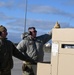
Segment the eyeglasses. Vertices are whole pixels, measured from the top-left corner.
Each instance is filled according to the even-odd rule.
[[[38,32],[35,30],[31,32],[36,32],[34,33]]]

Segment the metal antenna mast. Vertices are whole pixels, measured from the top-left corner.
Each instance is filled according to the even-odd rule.
[[[27,15],[27,0],[25,0],[25,23],[24,28],[24,32],[26,32],[26,27]]]

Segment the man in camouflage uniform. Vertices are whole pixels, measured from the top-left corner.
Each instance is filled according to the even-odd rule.
[[[23,52],[28,54],[28,56],[29,56],[33,59],[38,62],[43,62],[44,51],[43,50],[43,45],[47,42],[52,38],[52,32],[51,31],[47,34],[46,34],[36,37],[37,31],[35,28],[36,27],[29,27],[28,29],[29,33],[24,33],[22,38],[24,39],[17,45],[17,47],[18,49]],[[22,67],[23,71],[23,75],[37,75],[35,74],[34,74],[32,66],[35,64],[30,64],[30,62],[23,62],[23,66]],[[55,25],[54,28],[60,28],[60,26]],[[26,35],[28,36],[25,36]]]
[[[12,56],[16,57],[17,58],[25,61],[34,62],[27,54],[25,54],[23,56],[22,52],[19,51],[11,41],[7,40],[6,35],[7,37],[8,32],[7,34],[7,29],[3,26],[1,24],[0,29],[0,75],[11,75],[11,70],[13,67],[13,60]]]

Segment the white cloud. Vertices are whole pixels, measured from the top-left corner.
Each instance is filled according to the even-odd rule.
[[[11,10],[12,9],[20,9],[20,8],[24,10],[25,8],[25,0],[18,1],[14,0],[7,0],[6,2],[4,1],[0,1],[0,7],[4,7]]]
[[[30,12],[37,13],[41,14],[39,13],[44,14],[48,14],[46,15],[51,14],[62,16],[73,18],[74,18],[74,14],[66,12],[60,9],[54,7],[48,6],[46,6],[42,5],[44,6],[38,5],[33,5],[29,7],[28,8],[29,13]]]
[[[14,16],[14,13],[11,14],[10,12],[10,14],[11,16],[8,16],[9,14],[5,13],[5,10],[3,13],[1,10],[0,15],[0,22],[1,20],[7,23],[6,24],[5,26],[7,27],[9,35],[8,34],[9,39],[11,39],[13,41],[19,41],[20,40],[20,36],[21,34],[24,30],[25,21],[24,17],[18,17],[19,15],[18,16]],[[52,14],[53,16],[56,15],[62,17],[60,16],[64,16],[67,20],[67,17],[72,18],[74,19],[74,14],[66,12],[65,11],[60,9],[61,8],[56,8],[51,6],[41,5],[29,5],[28,3],[28,11],[26,12],[39,15],[43,14],[46,15]],[[41,34],[46,33],[51,29],[52,29],[55,24],[55,21],[53,20],[49,20],[51,21],[47,20],[47,21],[42,19],[42,18],[37,19],[35,18],[36,19],[31,18],[30,19],[28,15],[26,26],[26,31],[29,26],[32,26],[36,27],[37,31],[38,29],[38,35]],[[18,0],[19,1],[15,0],[6,0],[6,2],[2,0],[1,2],[0,0],[0,8],[4,8],[8,10],[7,11],[11,12],[9,11],[14,10],[16,12],[17,9],[19,9],[21,13],[24,9],[25,11],[25,0],[20,0],[22,1]],[[62,28],[63,27],[70,27],[70,26],[67,21],[63,21],[65,20],[59,22]],[[23,13],[25,13],[24,11]],[[71,5],[71,2],[70,3]],[[13,17],[12,15],[13,14]]]
[[[16,18],[9,16],[8,16],[2,12],[0,12],[0,20],[6,21],[9,20],[15,20]]]
[[[51,6],[37,5],[29,5],[28,3],[28,7],[27,10],[28,8],[27,12],[31,12],[41,14],[39,13],[43,14],[47,14],[46,15],[52,14],[62,16],[73,18],[74,18],[74,14],[72,13],[65,12],[65,11]],[[5,7],[11,10],[12,9],[16,10],[14,9],[20,9],[21,11],[24,10],[25,12],[25,1],[23,0],[20,2],[18,1],[17,3],[16,0],[10,1],[8,0],[7,2],[1,1],[0,2],[0,7]],[[68,3],[72,5],[73,4],[74,6],[74,1],[72,0],[70,2],[66,1],[68,2],[65,1],[65,4],[69,4]],[[62,1],[62,3],[63,3],[63,2]]]

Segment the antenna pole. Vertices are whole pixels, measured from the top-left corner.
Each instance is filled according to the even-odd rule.
[[[25,23],[24,28],[24,32],[26,32],[26,27],[27,15],[27,0],[25,0]]]

